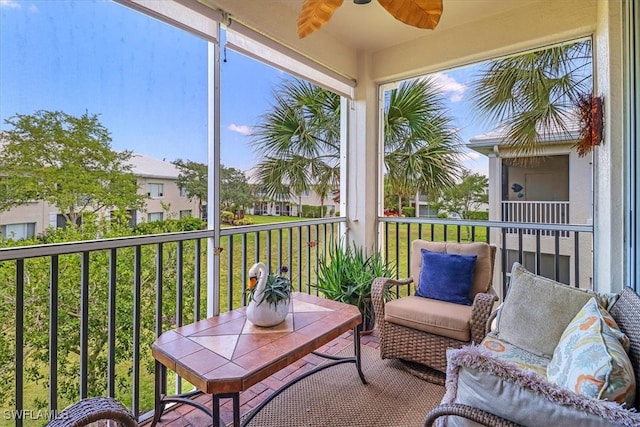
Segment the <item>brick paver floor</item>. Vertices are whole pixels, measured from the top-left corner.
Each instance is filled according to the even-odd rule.
[[[240,400],[241,406],[240,410],[241,416],[256,406],[275,391],[292,379],[315,368],[318,364],[327,360],[312,354],[310,354],[286,367],[240,394]],[[211,421],[205,413],[189,405],[180,405],[172,408],[168,408],[163,415],[158,425],[170,427],[203,426],[201,427],[211,426]],[[329,354],[335,354],[349,346],[353,346],[352,332],[348,332],[337,338],[326,345],[319,348],[318,352]],[[231,401],[229,400],[221,404],[221,417],[226,425],[232,422],[233,418]],[[373,334],[361,336],[361,344],[374,348],[379,348],[378,338],[375,332]],[[197,399],[211,407],[211,395],[200,395]],[[145,424],[150,426],[150,421]]]

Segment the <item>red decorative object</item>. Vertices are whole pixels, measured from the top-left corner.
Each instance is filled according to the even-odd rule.
[[[599,145],[602,141],[603,137],[603,101],[602,97],[597,97],[590,94],[585,94],[577,100],[577,105],[580,122],[580,137],[576,144],[576,148],[579,156],[583,157],[591,151],[595,145]]]

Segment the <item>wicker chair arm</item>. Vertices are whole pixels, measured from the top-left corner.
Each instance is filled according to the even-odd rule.
[[[431,427],[438,418],[444,416],[457,416],[462,417],[483,425],[493,427],[519,427],[519,425],[503,418],[474,407],[458,403],[450,403],[437,406],[428,413],[424,425],[426,427]]]
[[[486,335],[487,331],[486,329],[487,321],[492,311],[494,303],[498,298],[494,293],[479,293],[475,296],[472,308],[471,325],[471,341],[477,344],[481,342]]]
[[[102,420],[112,420],[125,427],[137,427],[138,423],[129,411],[116,399],[104,397],[96,397],[79,401],[63,411],[53,420],[47,424],[47,427],[81,427]]]
[[[497,317],[500,312],[502,305],[501,305],[493,311],[491,313],[487,319],[485,327],[485,331],[487,335],[491,330],[492,324]]]
[[[371,299],[374,311],[374,314],[377,325],[384,320],[384,316],[385,292],[389,287],[399,285],[406,285],[413,282],[413,278],[398,280],[382,277],[378,277],[372,282],[371,295]]]

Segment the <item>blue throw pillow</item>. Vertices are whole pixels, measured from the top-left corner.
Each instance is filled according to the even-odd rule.
[[[419,285],[416,291],[417,296],[440,300],[458,304],[471,305],[472,303],[470,296],[473,284],[473,276],[477,255],[464,255],[433,252],[421,248],[422,262],[419,280]]]

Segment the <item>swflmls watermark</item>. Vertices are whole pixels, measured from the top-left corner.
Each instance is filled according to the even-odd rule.
[[[54,420],[59,413],[59,411],[53,410],[3,410],[3,416],[4,420],[14,420],[18,419],[27,420]]]

